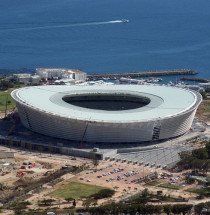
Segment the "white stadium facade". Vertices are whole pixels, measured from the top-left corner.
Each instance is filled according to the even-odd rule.
[[[32,131],[53,137],[77,141],[83,141],[99,143],[121,143],[154,141],[176,137],[186,133],[190,129],[197,109],[202,100],[201,95],[197,92],[174,87],[146,85],[97,85],[93,86],[41,86],[21,88],[13,91],[11,94],[16,103],[21,121],[24,126]]]

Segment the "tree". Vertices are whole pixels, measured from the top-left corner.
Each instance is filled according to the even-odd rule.
[[[193,158],[192,153],[187,151],[188,152],[184,151],[179,153],[180,160],[177,164],[177,166],[183,168],[181,169],[186,169],[191,168],[191,163],[194,159],[194,156]]]
[[[209,140],[206,144],[206,149],[208,153],[208,157],[210,160],[210,142]]]
[[[193,206],[194,205],[190,205],[184,204],[182,206],[182,213],[183,215],[188,214],[189,214],[189,213],[191,210]]]
[[[170,214],[172,211],[172,205],[164,205],[163,208],[164,212],[168,215],[170,215]]]
[[[13,84],[10,82],[3,80],[1,81],[0,82],[0,90],[7,90],[9,88],[13,87]]]
[[[203,99],[207,99],[207,93],[204,91],[202,90],[198,92],[202,95]]]
[[[76,207],[76,202],[74,198],[73,203],[73,207]]]
[[[192,207],[192,205],[178,204],[174,205],[173,206],[172,211],[174,214],[178,214],[182,213],[184,215],[190,211]]]
[[[68,202],[68,203],[73,200],[75,200],[71,197],[68,197],[64,199]]]
[[[25,202],[12,202],[14,203],[10,204],[10,208],[14,210],[15,214],[18,215],[22,214],[23,210],[27,208],[27,205],[31,205],[31,203],[27,201]]]
[[[195,170],[199,170],[199,172],[202,168],[203,164],[203,160],[195,158],[191,161],[191,162],[189,166],[191,166],[189,167]]]
[[[143,190],[142,193],[142,197],[146,197],[150,194],[149,193],[147,188]]]
[[[95,152],[91,151],[90,153],[91,161],[92,159],[92,164],[93,164],[96,169],[99,164],[99,161],[97,157]]]
[[[204,203],[200,203],[200,204],[195,205],[194,209],[196,214],[199,214],[197,215],[201,214],[202,209],[206,206],[205,205]]]
[[[176,214],[180,214],[182,211],[182,206],[177,204],[175,205],[173,205],[172,209],[172,213]]]
[[[95,157],[92,161],[94,166],[95,166],[96,169],[99,164],[99,160],[96,158]]]
[[[146,205],[145,209],[145,213],[148,214],[154,214],[155,212],[155,206],[151,205],[147,204],[149,205]]]
[[[40,202],[43,203],[45,205],[50,205],[54,202],[56,201],[53,199],[44,199]]]
[[[187,176],[185,177],[185,181],[187,184],[191,184],[195,183],[195,178],[189,177],[191,176]]]
[[[148,189],[144,189],[141,194],[142,195],[138,195],[138,196],[133,198],[131,201],[134,203],[146,204],[149,200],[149,194]]]
[[[157,214],[161,214],[162,208],[160,205],[155,205],[154,208],[154,213]]]
[[[107,188],[108,189],[103,189],[99,191],[99,192],[92,195],[90,196],[93,197],[95,199],[101,199],[111,197],[113,194],[114,196],[115,191]]]
[[[98,204],[96,199],[92,199],[92,204],[95,208],[97,206],[95,205],[99,205]]]
[[[180,160],[177,164],[177,166],[182,168],[183,169],[196,169],[200,171],[203,170],[204,172],[207,171],[210,166],[210,162],[208,162],[209,160],[208,161],[210,150],[210,144],[208,141],[206,144],[206,147],[193,150],[192,152],[182,152],[179,154],[180,158]]]
[[[207,172],[210,168],[210,159],[209,159],[205,161],[203,165],[203,172],[204,170],[207,174]]]
[[[206,93],[210,93],[210,88],[206,88],[205,91]]]
[[[198,148],[200,149],[196,149],[192,151],[192,155],[197,158],[203,160],[208,159],[208,152],[206,148]]]
[[[88,209],[92,202],[92,199],[90,198],[88,198],[84,200],[82,206],[86,208],[84,209]]]

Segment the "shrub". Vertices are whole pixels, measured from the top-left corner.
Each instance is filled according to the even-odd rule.
[[[71,197],[68,197],[64,199],[69,203],[69,202],[74,200],[75,199]]]
[[[44,199],[39,203],[46,205],[50,205],[54,202],[56,201],[53,199]]]

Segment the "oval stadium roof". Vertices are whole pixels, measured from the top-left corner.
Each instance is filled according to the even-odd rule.
[[[74,119],[83,120],[121,123],[125,122],[146,121],[152,120],[160,118],[164,118],[179,114],[188,110],[196,103],[197,97],[195,93],[191,91],[173,87],[147,85],[97,85],[93,86],[41,86],[22,88],[16,90],[11,93],[17,97],[19,101],[32,107],[52,114]],[[149,104],[141,108],[129,110],[115,111],[107,111],[84,108],[69,104],[62,100],[63,96],[74,94],[94,94],[108,94],[126,94],[144,96],[148,97],[151,101]]]

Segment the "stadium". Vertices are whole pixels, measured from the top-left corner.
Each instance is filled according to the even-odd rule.
[[[153,85],[109,85],[77,86],[41,86],[21,88],[13,91],[11,94],[16,103],[22,124],[31,131],[53,137],[76,141],[83,141],[97,143],[120,143],[151,142],[176,137],[185,134],[191,127],[194,116],[198,107],[202,100],[201,95],[196,92],[184,89],[173,87]]]

